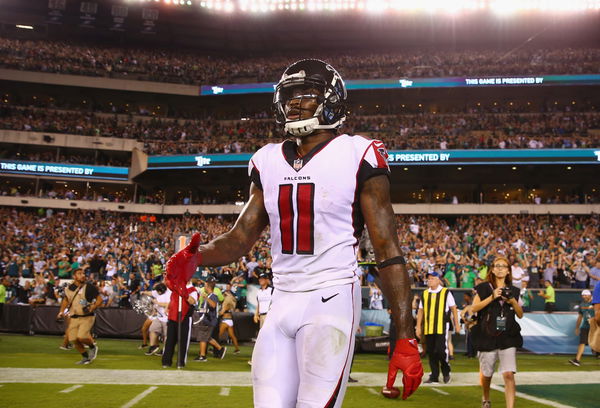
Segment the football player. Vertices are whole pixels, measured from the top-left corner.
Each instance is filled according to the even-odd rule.
[[[345,120],[347,92],[343,79],[332,66],[320,60],[305,59],[288,66],[276,87],[273,100],[277,123],[283,126],[289,138],[281,143],[267,145],[257,151],[249,161],[250,189],[249,199],[233,228],[207,244],[199,247],[199,234],[194,235],[189,245],[171,258],[166,266],[169,274],[191,276],[197,265],[216,266],[231,263],[248,253],[266,226],[270,224],[273,281],[274,289],[270,311],[258,336],[252,359],[252,375],[255,407],[341,407],[344,397],[361,309],[361,297],[357,259],[358,241],[366,223],[378,262],[379,284],[390,304],[397,328],[397,343],[389,367],[387,384],[382,391],[385,397],[396,398],[401,393],[394,386],[397,370],[403,370],[403,399],[407,398],[420,384],[423,371],[414,335],[409,279],[397,238],[396,223],[390,200],[389,170],[386,149],[382,142],[359,136],[339,135],[337,130]]]

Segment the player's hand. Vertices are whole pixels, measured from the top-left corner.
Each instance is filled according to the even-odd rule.
[[[200,233],[195,233],[187,246],[171,256],[166,265],[166,283],[169,288],[181,295],[185,295],[185,286],[195,272],[198,265],[201,261],[201,254],[197,251],[200,243]]]
[[[259,323],[259,319],[260,320],[258,315],[254,315],[253,318],[254,323],[257,324]]]
[[[417,345],[416,339],[405,339],[397,340],[393,355],[389,363],[387,382],[381,393],[388,398],[397,398],[400,393],[397,387],[394,386],[398,370],[402,370],[403,374],[402,380],[403,386],[402,399],[406,399],[417,390],[421,382],[423,374],[423,369]]]

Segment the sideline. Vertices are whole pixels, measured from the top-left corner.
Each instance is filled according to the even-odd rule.
[[[542,404],[556,408],[575,408],[575,407],[558,403],[558,402],[537,397],[517,391],[515,396],[517,397],[525,399]],[[491,388],[500,392],[504,393],[504,387],[496,385],[491,385]]]
[[[0,383],[37,383],[72,384],[159,385],[186,386],[216,386],[221,387],[252,386],[250,372],[220,371],[203,372],[179,370],[136,370],[86,369],[13,368],[1,367],[0,372]],[[550,372],[521,372],[516,375],[518,385],[583,384],[600,384],[600,370],[595,371],[567,372],[558,371]],[[387,373],[364,373],[358,372],[351,375],[359,382],[347,384],[350,387],[381,387],[387,380]],[[434,384],[436,388],[443,389],[447,387],[472,386],[479,384],[479,373],[475,372],[453,373],[452,384]],[[501,376],[494,376],[493,383],[497,385],[503,385],[503,380]],[[400,374],[397,380],[397,384],[401,384]],[[431,384],[423,384],[422,387],[431,387]]]

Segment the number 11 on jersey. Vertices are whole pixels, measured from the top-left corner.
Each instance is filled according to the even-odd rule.
[[[282,253],[287,254],[294,254],[294,237],[296,244],[295,254],[310,255],[314,254],[314,205],[315,187],[314,183],[300,183],[296,185],[296,202],[293,201],[294,184],[283,184],[279,186],[278,206],[280,219],[280,229]],[[294,219],[297,212],[296,226],[294,224]]]

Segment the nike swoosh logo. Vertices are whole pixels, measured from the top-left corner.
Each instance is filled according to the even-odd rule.
[[[328,302],[330,300],[339,294],[340,293],[337,293],[327,298],[322,297],[321,300],[324,303]]]

